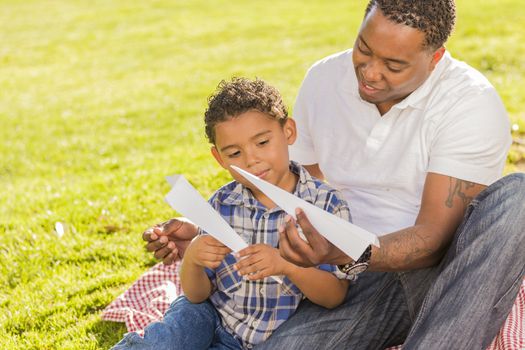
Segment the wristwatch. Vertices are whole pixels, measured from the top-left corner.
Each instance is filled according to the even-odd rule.
[[[342,265],[338,265],[339,272],[340,271],[348,276],[356,277],[359,274],[363,272],[368,268],[371,257],[371,253],[372,247],[370,244],[365,250],[363,254],[360,256],[358,260]]]

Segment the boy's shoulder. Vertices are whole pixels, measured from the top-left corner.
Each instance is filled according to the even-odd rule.
[[[313,204],[315,204],[320,201],[326,201],[328,198],[346,203],[343,198],[340,192],[321,180],[309,174],[309,173],[304,167],[297,163],[292,161],[291,166],[292,171],[300,177],[296,189],[296,195],[305,200]]]
[[[317,206],[325,207],[329,202],[332,205],[348,205],[340,192],[319,179],[309,174],[305,168],[295,161],[290,161],[290,170],[299,177],[294,194],[306,201]],[[247,201],[256,201],[245,187],[240,183],[236,181],[232,181],[218,188],[209,199],[211,203],[231,205],[246,205]]]
[[[243,186],[238,182],[234,180],[222,186],[214,192],[210,198],[210,201],[217,201],[222,203],[234,201],[241,200],[243,195]]]

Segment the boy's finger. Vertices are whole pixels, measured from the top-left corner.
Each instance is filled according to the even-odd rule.
[[[259,268],[256,263],[251,265],[242,267],[237,270],[240,275],[249,275],[259,271]]]
[[[209,254],[219,255],[224,256],[230,253],[231,251],[231,249],[227,247],[223,246],[214,246],[208,245],[204,247],[203,251]]]
[[[259,280],[269,276],[268,269],[263,269],[255,272],[246,276],[247,279],[252,280]]]
[[[239,271],[256,266],[263,261],[263,257],[256,255],[250,255],[249,257],[239,260],[234,266],[235,269]],[[252,269],[248,272],[253,272],[254,270]],[[257,270],[257,268],[254,269]]]
[[[206,235],[204,236],[203,236],[205,240],[207,245],[211,246],[222,247],[226,247],[226,248],[228,247],[214,237],[210,235]]]
[[[251,245],[237,252],[237,254],[239,257],[243,257],[248,256],[254,254],[259,251],[260,248],[256,245]]]
[[[224,255],[216,254],[212,252],[203,252],[201,253],[200,254],[200,258],[202,261],[217,262],[224,260]]]

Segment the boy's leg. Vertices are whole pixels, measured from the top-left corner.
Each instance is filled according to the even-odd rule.
[[[165,314],[163,321],[150,324],[145,329],[144,337],[140,337],[136,332],[127,333],[121,341],[112,348],[114,350],[129,349],[138,350],[171,349],[169,350],[202,349],[208,349],[213,341],[217,326],[220,322],[219,317],[214,307],[208,301],[198,304],[192,304],[183,296],[176,299]]]
[[[485,349],[496,335],[512,307],[525,273],[525,174],[512,174],[491,185],[473,200],[447,254],[440,265],[440,274],[425,298],[418,316],[405,343],[404,349]]]
[[[241,341],[236,338],[221,325],[217,325],[219,326],[215,330],[215,337],[213,343],[209,348],[209,350],[242,350],[242,345]]]
[[[355,283],[350,285],[345,303],[334,309],[330,310],[314,304],[307,300],[303,301],[293,316],[279,327],[270,338],[263,343],[255,347],[255,349],[285,349],[289,350],[310,349],[381,349],[402,343],[409,331],[411,323],[411,319],[403,287],[398,274],[389,273],[364,272]]]

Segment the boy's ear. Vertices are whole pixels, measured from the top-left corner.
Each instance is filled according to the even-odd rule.
[[[297,137],[297,133],[296,124],[294,120],[290,118],[288,118],[283,126],[283,130],[287,139],[288,143],[288,145],[292,145],[295,141]]]
[[[222,167],[225,169],[227,169],[226,168],[222,159],[216,147],[214,146],[211,147],[211,152],[213,156],[220,165]]]

